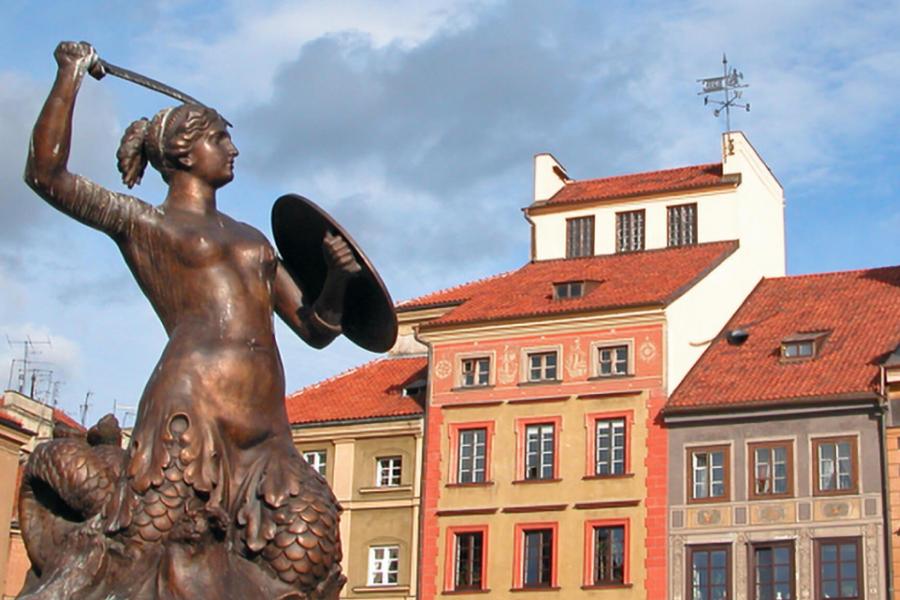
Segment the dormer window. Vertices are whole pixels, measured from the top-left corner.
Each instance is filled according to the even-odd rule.
[[[822,345],[828,333],[825,331],[807,332],[794,334],[783,339],[781,345],[781,355],[782,361],[789,362],[814,359],[819,353]]]
[[[553,283],[553,298],[556,300],[563,300],[583,297],[590,291],[600,283],[598,281],[586,280],[581,280],[577,281],[573,281]]]

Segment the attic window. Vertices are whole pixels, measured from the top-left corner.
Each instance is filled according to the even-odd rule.
[[[781,343],[781,355],[782,361],[788,362],[810,360],[818,356],[828,332],[824,331],[817,332],[807,332],[794,334],[783,339]]]
[[[553,283],[553,298],[556,300],[563,300],[583,297],[596,286],[600,282],[587,280],[582,280],[578,281],[573,281]]]

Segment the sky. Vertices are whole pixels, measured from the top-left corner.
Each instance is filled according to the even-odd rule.
[[[234,182],[218,192],[219,209],[271,236],[270,211],[275,199],[286,192],[310,197],[337,218],[368,253],[396,301],[522,266],[528,260],[530,232],[520,210],[531,202],[532,156],[550,151],[576,180],[719,161],[723,120],[703,105],[696,79],[721,74],[723,52],[744,75],[751,112],[733,114],[732,128],[743,130],[785,188],[788,273],[797,274],[900,264],[900,110],[895,93],[900,87],[900,2],[793,0],[652,2],[445,0],[348,1],[252,0],[43,1],[5,0],[0,5],[0,249],[0,336],[0,374],[6,387],[13,359],[22,359],[22,340],[33,339],[37,368],[54,372],[58,405],[80,419],[80,407],[90,393],[89,423],[115,408],[125,425],[166,342],[163,330],[110,239],[49,208],[21,182],[29,133],[56,72],[51,52],[60,40],[89,40],[105,60],[159,79],[217,108],[234,126],[233,139],[240,150]],[[76,108],[71,170],[116,190],[124,190],[114,164],[118,141],[130,122],[174,103],[165,97],[111,77],[84,81]],[[290,392],[377,357],[342,339],[317,352],[282,327],[277,329]],[[149,172],[133,193],[154,204],[162,201],[166,190],[156,172]]]

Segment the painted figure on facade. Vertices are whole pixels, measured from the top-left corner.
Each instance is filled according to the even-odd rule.
[[[111,237],[163,324],[169,340],[142,396],[129,450],[120,450],[118,426],[110,417],[90,430],[86,439],[63,437],[38,447],[27,464],[20,501],[22,532],[34,568],[20,598],[335,598],[345,580],[340,567],[339,506],[324,479],[301,459],[293,445],[284,405],[284,373],[274,335],[273,310],[309,345],[322,348],[340,334],[345,290],[361,267],[342,236],[326,234],[322,246],[328,272],[321,293],[310,305],[262,233],[218,211],[215,191],[231,181],[237,150],[219,113],[204,106],[184,104],[131,124],[116,155],[123,180],[129,187],[139,183],[148,161],[170,186],[165,200],[157,206],[103,188],[67,170],[75,98],[83,78],[98,58],[86,43],[62,43],[55,49],[58,75],[34,128],[25,174],[27,183],[52,206]]]

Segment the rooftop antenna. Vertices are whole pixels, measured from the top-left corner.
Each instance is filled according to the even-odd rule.
[[[45,340],[34,341],[30,335],[21,340],[11,340],[7,334],[8,345],[12,348],[21,344],[23,356],[22,360],[14,360],[10,369],[10,374],[9,387],[12,388],[12,377],[14,366],[17,362],[21,365],[18,378],[18,392],[24,394],[30,363],[34,362],[32,357],[41,353],[37,346],[44,345],[53,347],[49,337]]]
[[[743,84],[743,74],[734,68],[729,71],[727,56],[723,53],[722,63],[723,67],[723,76],[707,78],[696,80],[702,85],[702,90],[697,94],[704,96],[704,105],[712,104],[718,107],[712,112],[717,119],[724,111],[726,118],[726,133],[731,132],[730,113],[731,107],[744,108],[746,112],[750,112],[750,103],[739,103],[742,98],[742,88],[746,88],[749,84]],[[710,94],[724,93],[724,100],[711,99]]]
[[[88,390],[85,396],[84,402],[79,407],[81,411],[80,420],[82,426],[86,428],[87,414],[89,409],[91,405],[90,400],[93,395],[93,391]]]

